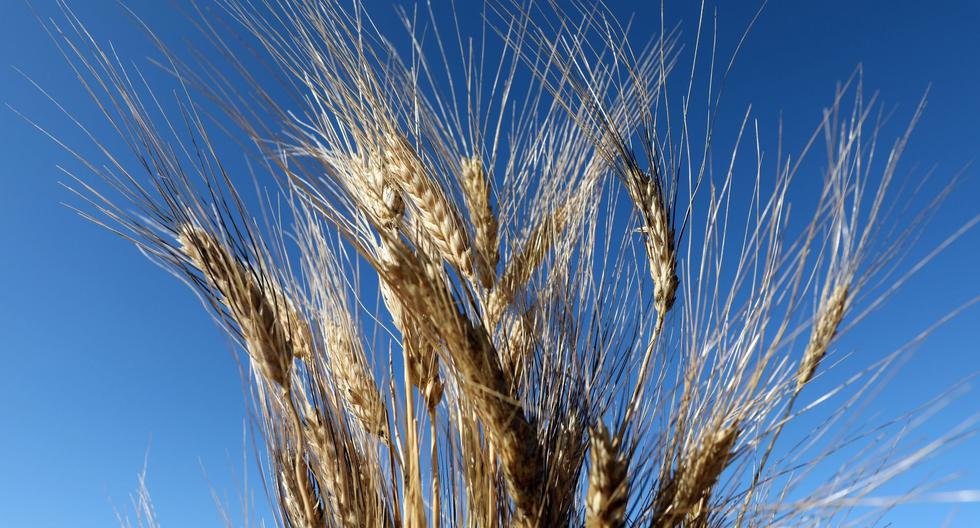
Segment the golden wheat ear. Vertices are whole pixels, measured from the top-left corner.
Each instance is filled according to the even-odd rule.
[[[604,426],[600,424],[590,431],[591,442],[590,461],[590,468],[588,476],[588,489],[586,497],[586,528],[618,528],[624,526],[629,491],[628,472],[628,462],[625,455],[620,451],[621,447]]]
[[[461,163],[462,170],[460,179],[466,204],[475,233],[473,246],[478,259],[477,264],[479,279],[484,288],[492,288],[496,280],[496,271],[499,260],[499,227],[498,220],[491,207],[490,202],[491,188],[489,176],[480,157],[462,158]]]
[[[487,317],[491,327],[496,326],[504,312],[514,301],[516,295],[525,287],[535,271],[540,267],[551,248],[558,243],[567,223],[569,213],[564,206],[559,206],[541,220],[530,233],[523,246],[508,259],[504,273],[492,291],[487,304]]]
[[[654,303],[660,319],[673,307],[679,283],[677,272],[677,255],[674,232],[669,208],[665,199],[663,184],[660,177],[635,168],[629,170],[629,174],[625,177],[628,193],[640,215],[644,225],[639,229],[643,234],[648,255],[649,269],[654,285]],[[654,167],[649,170],[656,171]]]
[[[660,483],[654,503],[654,525],[672,528],[682,526],[706,527],[710,510],[710,502],[714,488],[723,471],[728,467],[734,454],[733,449],[740,433],[739,422],[734,420],[730,425],[702,432],[704,436],[696,447],[682,456],[675,470],[667,476],[665,481]]]
[[[411,200],[420,226],[431,242],[445,260],[454,266],[465,276],[469,278],[475,277],[470,246],[463,222],[449,198],[438,182],[428,175],[426,168],[419,156],[407,143],[403,138],[390,141],[389,149],[386,153],[386,166],[393,179]]]
[[[337,324],[326,324],[324,330],[327,352],[330,362],[330,370],[344,397],[350,411],[367,431],[387,441],[389,436],[386,407],[371,373],[370,366],[366,363],[364,353],[360,346],[358,338],[347,325]]]
[[[310,331],[304,320],[273,282],[260,283],[256,273],[248,269],[216,236],[201,228],[182,226],[178,239],[181,250],[215,290],[241,332],[252,363],[264,377],[284,389],[288,389],[291,383],[292,357],[310,355]]]
[[[849,288],[847,284],[837,284],[833,289],[830,295],[820,305],[811,334],[796,376],[796,392],[801,391],[804,386],[811,381],[821,361],[827,353],[831,343],[836,335],[847,308]]]

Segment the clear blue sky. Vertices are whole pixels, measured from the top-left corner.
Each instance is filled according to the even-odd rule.
[[[81,220],[59,202],[72,201],[55,164],[78,168],[68,155],[4,107],[0,120],[0,373],[0,526],[102,527],[115,525],[113,505],[125,510],[148,451],[149,483],[161,522],[170,527],[216,526],[220,522],[203,472],[236,514],[241,507],[244,407],[240,376],[225,339],[186,287],[150,264],[133,247]],[[730,133],[749,102],[762,128],[773,131],[781,113],[788,145],[796,145],[813,129],[837,82],[863,62],[867,88],[881,90],[883,102],[905,120],[929,83],[933,86],[927,111],[913,138],[904,167],[922,173],[935,166],[936,188],[980,155],[980,4],[971,1],[947,2],[830,0],[823,2],[772,1],[747,42],[728,85],[720,134]],[[90,124],[100,120],[23,0],[0,0],[0,100],[47,126],[68,143],[91,149],[50,103],[13,69],[22,69]],[[858,331],[849,343],[864,362],[887,353],[951,309],[980,293],[980,233],[974,230],[949,249]],[[980,369],[980,309],[974,308],[937,331],[895,377],[870,412],[887,416],[921,402]],[[73,7],[98,39],[111,40],[124,60],[140,63],[153,51],[116,1],[78,0]],[[941,239],[980,211],[980,167],[970,167],[966,179],[929,227],[928,236]],[[936,478],[959,471],[963,477],[947,488],[980,488],[980,440],[971,439],[914,474],[916,478]],[[898,508],[885,519],[901,527],[938,526],[953,513],[951,526],[980,527],[980,506],[916,505]],[[168,42],[197,38],[191,25],[167,1],[131,0],[126,3]],[[722,50],[729,50],[754,13],[754,2],[724,2],[718,11]],[[980,410],[980,393],[972,390],[923,427],[922,434],[938,435]],[[658,28],[657,5],[614,1],[617,13],[636,13],[636,32]],[[690,36],[694,31],[696,10],[668,7],[668,14]],[[383,27],[397,27],[387,0],[371,1]],[[58,14],[53,0],[32,0],[42,18]],[[249,475],[259,503],[264,501],[255,474]]]

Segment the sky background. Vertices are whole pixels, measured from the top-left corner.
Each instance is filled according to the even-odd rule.
[[[211,496],[211,486],[238,514],[243,477],[245,406],[240,375],[226,340],[188,289],[146,261],[132,246],[78,218],[60,202],[78,202],[58,183],[64,179],[55,165],[79,169],[69,155],[7,108],[0,110],[0,373],[0,526],[101,527],[116,525],[114,508],[125,509],[146,458],[149,486],[163,526],[215,526],[221,523]],[[863,64],[866,88],[880,91],[884,108],[896,110],[895,124],[903,125],[930,83],[929,104],[905,158],[903,173],[935,172],[926,197],[965,168],[965,179],[929,226],[924,239],[936,244],[980,211],[980,168],[971,166],[980,152],[980,9],[977,2],[885,2],[832,0],[823,2],[771,2],[750,35],[726,87],[718,146],[725,147],[748,103],[770,140],[782,116],[786,149],[792,152],[817,125],[821,110],[832,98],[835,84]],[[44,125],[69,144],[91,154],[91,146],[16,69],[22,70],[87,123],[102,123],[25,1],[0,0],[0,101]],[[980,293],[980,231],[974,229],[942,254],[846,341],[864,364],[891,351],[942,316]],[[974,307],[937,331],[897,373],[869,413],[888,417],[920,403],[980,370],[980,308]],[[123,59],[143,66],[153,51],[138,28],[114,0],[73,1],[73,9],[100,41],[111,41]],[[937,479],[957,472],[961,478],[942,489],[980,489],[980,440],[972,438],[909,475],[911,479]],[[980,526],[979,505],[917,504],[904,506],[884,518],[895,526]],[[125,2],[167,42],[198,41],[191,23],[174,7],[183,1],[132,0]],[[727,57],[758,6],[751,2],[721,2],[717,9],[721,56]],[[937,437],[980,411],[980,394],[972,389],[923,426],[918,434]],[[638,2],[611,2],[617,14],[634,15],[634,33],[641,35],[659,28],[659,4]],[[695,30],[697,9],[668,2],[667,19],[680,22],[687,43]],[[368,1],[379,25],[400,31],[389,0]],[[40,17],[57,16],[58,8],[51,0],[31,0]],[[265,502],[254,472],[247,477],[259,503]]]

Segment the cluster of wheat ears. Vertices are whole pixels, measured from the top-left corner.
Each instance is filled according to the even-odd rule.
[[[467,37],[458,22],[474,14],[468,2],[401,12],[408,37],[398,46],[381,34],[360,2],[219,0],[197,23],[211,47],[194,62],[181,62],[157,37],[162,69],[178,84],[176,110],[163,103],[149,82],[92,37],[70,9],[48,29],[130,153],[101,146],[104,163],[78,155],[97,178],[80,177],[72,187],[87,202],[81,213],[132,241],[149,257],[188,284],[244,353],[267,487],[279,525],[290,526],[618,526],[693,527],[803,525],[870,521],[853,507],[903,470],[944,445],[948,437],[903,451],[902,419],[869,429],[851,420],[890,362],[865,363],[853,375],[811,394],[839,337],[909,277],[894,266],[935,204],[915,198],[912,209],[897,207],[888,190],[921,104],[889,149],[878,145],[884,115],[863,95],[858,77],[840,87],[797,156],[764,156],[762,135],[748,114],[732,128],[733,146],[722,153],[711,147],[725,75],[703,16],[685,56],[677,32],[625,27],[600,4],[491,0],[479,6],[482,31]],[[821,140],[828,156],[817,172],[799,161]],[[808,192],[791,217],[789,196],[797,180]],[[822,402],[834,407],[817,420],[797,420]],[[789,447],[776,441],[809,423]],[[632,32],[650,40],[642,48],[631,47]],[[836,423],[850,426],[825,443]],[[857,444],[843,462],[834,455]]]

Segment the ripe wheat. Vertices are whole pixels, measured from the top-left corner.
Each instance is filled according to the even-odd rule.
[[[624,526],[693,527],[815,525],[850,514],[847,499],[867,496],[887,481],[898,447],[869,445],[851,467],[816,488],[805,477],[839,447],[831,444],[793,452],[778,451],[783,428],[834,353],[835,340],[859,318],[854,306],[878,303],[873,281],[896,265],[890,252],[872,250],[908,241],[914,229],[885,231],[892,179],[910,132],[898,138],[883,165],[872,162],[881,142],[856,78],[839,91],[813,136],[827,138],[829,161],[819,175],[823,191],[793,214],[806,225],[797,233],[790,226],[788,190],[810,168],[795,157],[753,169],[736,164],[749,115],[734,140],[727,167],[713,169],[714,105],[699,137],[686,98],[680,111],[666,89],[680,54],[677,34],[654,35],[651,44],[634,51],[630,34],[603,5],[487,1],[483,37],[498,42],[483,49],[433,10],[403,19],[410,31],[411,60],[377,29],[361,2],[216,0],[226,24],[202,24],[224,59],[192,67],[157,40],[169,72],[185,87],[177,103],[188,129],[178,134],[167,114],[155,115],[120,63],[108,57],[69,9],[64,12],[72,30],[54,37],[107,117],[141,161],[130,165],[119,155],[88,165],[105,184],[79,183],[77,192],[95,209],[85,215],[123,235],[198,292],[213,315],[247,352],[268,482],[280,526]],[[271,185],[273,219],[244,192],[249,182],[211,140],[209,115],[218,115],[221,130],[249,141]],[[271,78],[256,78],[252,62],[223,48],[239,38],[248,42]],[[887,362],[840,387],[869,388]],[[845,412],[817,425],[819,435],[850,423]],[[745,224],[730,223],[730,203],[746,203]],[[422,38],[431,31],[459,42],[458,58],[447,42]]]

